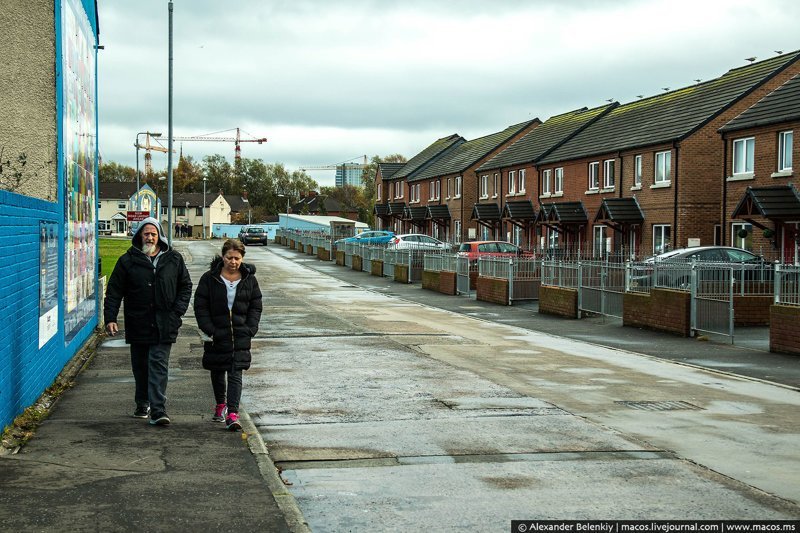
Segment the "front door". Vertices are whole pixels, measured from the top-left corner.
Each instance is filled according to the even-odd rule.
[[[800,223],[796,222],[788,222],[783,225],[783,234],[782,259],[785,264],[800,264],[800,257],[798,253],[798,239],[800,239]]]

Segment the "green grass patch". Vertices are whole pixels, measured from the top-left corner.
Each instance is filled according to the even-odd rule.
[[[131,239],[127,238],[99,238],[98,242],[99,252],[99,256],[102,263],[100,277],[105,276],[110,277],[114,267],[119,257],[125,253],[131,245]]]

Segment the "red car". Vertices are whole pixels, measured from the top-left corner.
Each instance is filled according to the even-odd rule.
[[[459,246],[458,255],[467,256],[471,262],[476,261],[480,257],[517,257],[530,254],[522,251],[522,249],[512,243],[503,241],[472,241],[463,243]]]

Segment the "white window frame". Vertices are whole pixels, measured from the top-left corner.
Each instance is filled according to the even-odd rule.
[[[429,183],[429,200],[433,200],[435,197],[435,183],[432,179]]]
[[[524,194],[526,191],[526,170],[521,168],[518,172],[518,185],[517,189],[518,194]]]
[[[455,191],[454,198],[460,198],[461,196],[462,177],[460,176],[456,176],[455,179]]]
[[[461,243],[461,220],[454,220],[453,225],[453,239],[455,243]]]
[[[512,171],[508,171],[508,195],[513,195],[516,191],[516,175],[515,171],[511,170]]]
[[[643,155],[636,155],[634,159],[634,182],[633,186],[637,188],[641,188],[642,184],[642,167]]]
[[[604,160],[603,181],[603,187],[606,189],[613,189],[615,186],[615,159]]]
[[[554,193],[556,194],[563,193],[563,182],[564,184],[563,175],[564,171],[563,167],[557,167],[554,171]]]
[[[593,225],[593,257],[598,258],[606,257],[607,247],[606,225]]]
[[[379,183],[377,187],[377,195],[376,197],[378,201],[381,201],[382,199],[382,183]]]
[[[446,199],[450,199],[451,197],[451,178],[447,178],[446,187]]]
[[[667,224],[657,224],[653,226],[653,239],[652,244],[653,254],[656,255],[668,251],[671,246],[671,225]],[[657,247],[657,242],[661,242],[661,247]]]
[[[599,162],[590,162],[588,165],[588,190],[599,190],[600,181],[599,180]]]
[[[497,198],[499,194],[500,184],[500,177],[499,173],[494,173],[493,178],[493,198]]]
[[[735,222],[737,223],[731,223],[731,246],[749,251],[752,251],[753,247],[753,228],[752,224]],[[747,236],[743,238],[738,236],[738,232],[744,228],[747,232]]]
[[[489,197],[488,196],[488,180],[489,176],[487,175],[482,175],[481,178],[481,187],[480,198],[484,199]]]
[[[671,151],[664,151],[655,153],[654,178],[654,183],[658,184],[665,183],[669,183],[671,180]]]
[[[118,202],[117,205],[117,209],[127,209],[127,202]]]
[[[440,200],[441,196],[441,180],[437,178],[435,185],[435,200]]]
[[[778,163],[777,168],[778,172],[787,172],[792,171],[793,130],[779,132],[778,137]]]
[[[734,176],[753,174],[754,170],[754,161],[755,137],[747,137],[733,140],[732,168],[732,172]]]
[[[551,194],[551,169],[543,170],[542,177],[542,193],[546,195]]]

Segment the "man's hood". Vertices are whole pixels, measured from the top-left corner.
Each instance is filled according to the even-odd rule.
[[[131,240],[133,246],[141,250],[142,242],[142,238],[141,233],[145,225],[150,224],[156,227],[159,235],[160,246],[161,250],[165,252],[170,249],[168,241],[158,220],[152,217],[147,217],[140,222],[136,232]]]

